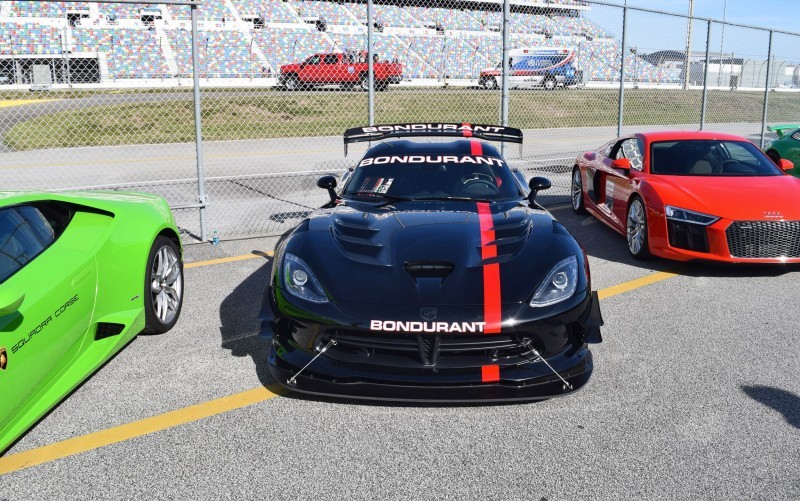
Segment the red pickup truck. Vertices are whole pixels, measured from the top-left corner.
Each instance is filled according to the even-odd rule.
[[[284,65],[280,67],[279,85],[286,90],[296,90],[310,88],[319,85],[338,85],[342,88],[348,90],[353,88],[357,85],[363,90],[368,90],[368,65],[366,52],[347,52],[343,53],[321,53],[310,56],[304,62]],[[400,83],[402,77],[403,65],[397,62],[379,61],[377,55],[373,55],[374,86],[376,91],[385,91],[389,84],[395,84]]]

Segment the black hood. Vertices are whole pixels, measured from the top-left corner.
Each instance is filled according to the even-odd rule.
[[[524,302],[529,300],[535,288],[554,264],[569,255],[580,255],[580,249],[568,232],[545,211],[535,209],[519,201],[484,204],[490,210],[497,256],[486,260],[482,257],[481,230],[477,202],[406,202],[380,207],[371,204],[348,201],[330,209],[317,211],[288,240],[286,250],[300,256],[305,260],[335,303],[403,304],[408,305],[478,305],[484,302],[484,265],[499,263],[501,298],[503,304]]]

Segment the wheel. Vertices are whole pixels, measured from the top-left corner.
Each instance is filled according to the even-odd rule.
[[[485,79],[483,84],[486,89],[489,90],[495,90],[499,88],[497,81],[494,77],[487,77],[489,78]]]
[[[285,78],[284,83],[284,89],[288,91],[292,91],[299,90],[300,86],[300,83],[296,75],[290,75]]]
[[[495,183],[481,178],[471,178],[464,183],[461,189],[461,196],[475,196],[477,197],[482,196],[492,196],[500,193],[499,189]]]
[[[646,259],[649,255],[648,229],[647,225],[646,212],[644,204],[640,197],[634,197],[629,206],[627,218],[626,231],[629,252],[635,259]]]
[[[780,167],[780,160],[781,158],[777,151],[773,150],[769,150],[766,154],[776,165]]]
[[[547,77],[542,84],[545,90],[551,91],[555,89],[556,87],[556,81],[555,79],[551,77]]]
[[[465,185],[475,181],[482,180],[489,183],[494,184],[494,180],[491,175],[484,173],[473,173],[461,177],[461,181],[463,185]]]
[[[388,82],[384,81],[378,81],[375,86],[377,91],[382,92],[383,92],[387,90],[389,85]]]
[[[144,288],[145,308],[145,332],[149,334],[158,334],[166,332],[174,326],[178,319],[182,307],[183,297],[183,264],[180,258],[180,251],[178,245],[170,239],[164,236],[157,236],[150,250],[147,263]]]
[[[364,74],[360,77],[359,86],[361,90],[367,92],[369,89],[369,80],[368,75]]]
[[[585,214],[586,212],[584,204],[582,186],[582,179],[580,169],[576,167],[573,170],[571,188],[571,198],[573,211],[577,214]]]

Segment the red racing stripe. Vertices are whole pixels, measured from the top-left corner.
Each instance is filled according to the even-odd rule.
[[[500,333],[501,327],[501,291],[499,263],[486,264],[485,261],[497,257],[497,246],[492,243],[495,239],[495,232],[493,228],[493,221],[489,204],[485,202],[478,202],[477,206],[481,238],[481,251],[484,262],[483,268],[484,290],[484,317],[485,325],[484,332],[488,334]]]
[[[463,129],[463,136],[466,137],[472,137],[472,135],[471,124],[467,123],[462,123],[462,126],[471,128],[470,129],[470,130],[465,129],[464,131]]]
[[[498,365],[486,365],[481,367],[482,378],[482,382],[498,382],[500,379],[500,371]]]
[[[478,141],[472,140],[470,143],[471,151],[471,155],[482,155],[482,143]]]

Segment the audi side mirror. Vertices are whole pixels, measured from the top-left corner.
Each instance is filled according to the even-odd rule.
[[[628,171],[632,168],[631,167],[630,160],[626,158],[623,158],[619,159],[614,159],[612,162],[612,168]]]

